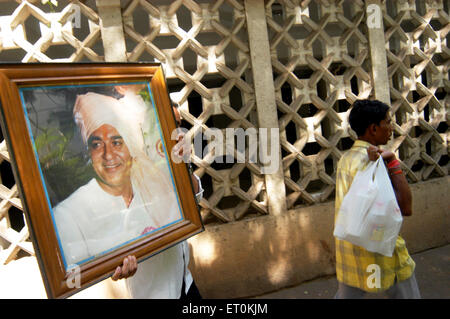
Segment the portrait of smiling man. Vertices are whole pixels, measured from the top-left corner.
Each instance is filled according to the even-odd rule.
[[[57,231],[65,259],[67,265],[81,264],[182,218],[168,167],[164,170],[148,157],[142,129],[142,121],[147,110],[139,104],[142,100],[137,94],[135,101],[90,92],[77,96],[73,111],[74,119],[80,131],[82,140],[86,147],[89,162],[95,174],[89,182],[75,190],[72,194],[54,208],[54,215]],[[136,260],[133,255],[124,259],[123,268],[116,271],[119,278],[126,277],[136,272]]]

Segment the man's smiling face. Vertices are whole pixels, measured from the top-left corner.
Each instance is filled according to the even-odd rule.
[[[117,130],[112,125],[104,124],[94,131],[90,136],[88,140],[89,151],[92,161],[93,167],[99,179],[99,182],[110,188],[116,189],[130,184],[130,174],[132,159],[127,146]]]

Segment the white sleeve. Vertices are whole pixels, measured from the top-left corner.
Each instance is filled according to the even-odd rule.
[[[81,231],[80,230],[78,225],[71,215],[71,211],[62,205],[59,205],[53,210],[58,238],[62,249],[62,254],[65,256],[66,266],[69,266],[89,257],[90,256],[86,242]]]

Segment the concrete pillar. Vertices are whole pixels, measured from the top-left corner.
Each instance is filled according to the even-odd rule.
[[[366,22],[368,29],[369,47],[371,62],[373,84],[376,99],[390,105],[390,95],[386,53],[382,9],[380,0],[369,0],[365,2],[366,8]]]
[[[107,62],[127,62],[125,40],[123,29],[123,25],[120,4],[120,0],[96,0],[96,4],[99,12],[101,32],[104,50],[105,60]]]
[[[250,57],[252,65],[252,73],[254,81],[254,85],[259,128],[268,128],[268,143],[261,143],[261,137],[259,147],[271,149],[269,145],[273,143],[277,143],[277,156],[278,164],[275,172],[271,173],[265,175],[266,188],[268,199],[269,214],[274,215],[279,215],[285,213],[287,209],[286,204],[286,195],[281,155],[281,149],[279,145],[279,138],[275,139],[271,139],[270,128],[278,128],[277,108],[276,104],[270,52],[270,47],[265,12],[264,1],[256,0],[246,0],[245,3],[248,34],[249,36]]]

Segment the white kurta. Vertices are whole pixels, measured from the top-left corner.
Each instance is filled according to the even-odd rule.
[[[95,178],[76,190],[73,194],[56,206],[54,212],[57,229],[67,265],[78,263],[97,256],[137,238],[145,233],[156,229],[156,225],[148,211],[152,210],[145,209],[145,205],[153,205],[144,203],[138,193],[134,192],[133,200],[127,208],[122,197],[111,195],[101,189]],[[165,225],[172,223],[182,218],[176,203],[171,203],[165,212]]]
[[[134,198],[127,209],[122,196],[113,196],[103,191],[96,180],[92,179],[85,185],[79,188],[70,196],[55,207],[54,214],[57,230],[67,266],[89,260],[140,236],[149,231],[156,229],[151,217],[144,208],[144,204],[141,198],[135,193]],[[189,262],[189,251],[186,242],[183,242],[139,263],[137,273],[130,278],[126,279],[129,297],[134,298],[179,298],[183,280],[185,280],[186,292],[192,282],[192,276],[187,267]],[[177,203],[172,203],[171,207],[167,209],[167,225],[182,218]]]

